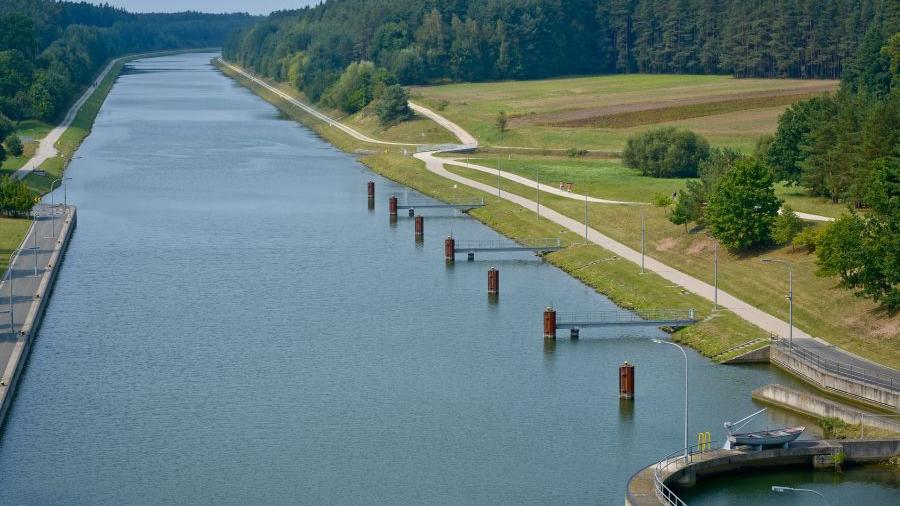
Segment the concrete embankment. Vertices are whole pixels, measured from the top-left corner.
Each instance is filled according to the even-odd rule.
[[[20,300],[17,306],[27,306],[26,311],[18,313],[25,315],[23,321],[16,318],[15,333],[6,333],[5,344],[10,345],[8,355],[4,353],[0,362],[2,381],[0,385],[0,425],[1,427],[15,395],[16,386],[35,338],[52,291],[64,254],[76,225],[76,209],[73,205],[62,209],[62,216],[58,216],[53,224],[48,224],[49,219],[45,218],[37,222],[41,226],[37,228],[33,227],[21,246],[27,251],[35,241],[41,253],[33,252],[36,256],[34,260],[30,255],[18,255],[10,267],[16,285],[15,298]],[[28,282],[25,273],[33,268],[39,272],[39,276]],[[9,289],[7,284],[3,292]]]
[[[770,361],[774,364],[791,373],[822,390],[828,392],[883,409],[900,412],[900,392],[896,387],[878,383],[862,374],[852,377],[850,375],[837,373],[826,364],[810,356],[805,356],[786,347],[778,346],[771,346],[769,352]]]
[[[867,427],[888,431],[900,434],[900,418],[894,418],[880,417],[841,403],[812,394],[800,391],[776,384],[770,384],[756,389],[752,393],[752,397],[758,400],[814,417],[832,417],[837,418],[849,424],[863,424]]]
[[[761,451],[749,450],[727,450],[715,449],[691,455],[687,463],[681,457],[653,464],[633,475],[627,485],[625,501],[626,506],[657,506],[665,504],[656,491],[663,488],[669,494],[674,494],[672,486],[692,486],[701,479],[712,476],[739,472],[743,474],[756,470],[790,466],[807,466],[817,468],[833,468],[837,465],[861,465],[879,462],[900,456],[900,439],[854,440],[797,441],[788,448],[779,448]]]

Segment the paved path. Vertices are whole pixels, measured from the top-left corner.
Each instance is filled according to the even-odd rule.
[[[874,375],[888,375],[900,381],[900,372],[860,357],[834,346],[795,327],[793,331],[794,343],[838,361],[853,365]],[[720,289],[718,293],[718,305],[730,310],[745,320],[770,333],[786,337],[789,333],[789,324],[757,308]],[[708,283],[677,270],[649,256],[644,256],[644,268],[712,302],[715,288]],[[228,67],[342,131],[359,140],[377,144],[400,145],[400,143],[381,141],[369,137],[325,115],[311,107],[298,101],[239,68],[223,62]],[[454,161],[436,156],[443,151],[426,151],[413,155],[424,162],[428,170],[440,176],[492,195],[498,195],[496,188],[450,172],[443,166]],[[588,240],[633,263],[641,264],[641,253],[593,229],[588,228]],[[412,108],[458,136],[462,143],[456,150],[471,149],[478,146],[477,139],[459,126],[435,112],[411,103]],[[580,235],[584,233],[584,224],[546,207],[540,206],[541,216],[562,226]],[[501,190],[500,197],[537,213],[538,204],[530,199]],[[478,170],[496,173],[494,169],[481,166]]]
[[[29,173],[39,168],[42,163],[51,158],[58,156],[59,153],[55,145],[67,128],[71,125],[80,109],[89,98],[117,62],[125,57],[112,60],[94,81],[71,107],[61,123],[50,131],[39,143],[38,147],[34,156],[25,163],[20,169],[15,172],[14,176],[19,179],[26,177]]]
[[[38,214],[36,229],[32,226],[22,244],[22,250],[13,259],[11,266],[0,285],[0,375],[4,383],[0,387],[0,397],[4,393],[12,375],[15,364],[10,362],[10,357],[16,348],[23,345],[23,337],[17,334],[22,328],[38,301],[35,296],[43,280],[45,272],[55,248],[59,246],[59,237],[62,231],[65,218],[62,206],[56,206],[55,221],[51,222],[49,206],[40,205],[36,207]],[[12,276],[13,296],[13,310],[15,333],[10,331],[9,299],[10,276]],[[36,241],[37,249],[31,249]]]

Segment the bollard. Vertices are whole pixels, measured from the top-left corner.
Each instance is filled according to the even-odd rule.
[[[419,238],[423,237],[424,233],[424,218],[421,216],[415,216],[415,237]]]
[[[391,196],[389,200],[389,215],[395,217],[397,216],[398,209],[397,208],[398,204],[398,200],[396,196]]]
[[[574,328],[570,329],[570,339],[574,340],[578,340],[579,338],[580,332],[578,328]]]
[[[492,267],[488,272],[488,294],[499,294],[499,270]]]
[[[474,261],[475,257],[475,256],[474,252],[471,252],[471,251],[467,253],[467,261],[471,262]]]
[[[545,339],[556,339],[556,311],[552,307],[548,307],[544,312],[544,335]]]
[[[413,217],[415,216],[415,212],[412,208],[408,210],[408,215],[409,217]]]
[[[634,377],[634,366],[625,361],[619,368],[619,383],[620,399],[630,400],[634,400],[634,390],[635,386]]]
[[[445,239],[445,260],[452,263],[455,259],[455,239],[451,236]]]
[[[375,184],[372,180],[367,183],[368,197],[370,199],[374,199],[375,197]]]

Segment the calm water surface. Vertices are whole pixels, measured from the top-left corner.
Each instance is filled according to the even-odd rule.
[[[214,70],[207,53],[140,60],[130,64],[117,82],[70,170],[69,199],[79,204],[79,223],[0,444],[0,504],[621,504],[627,478],[644,465],[682,445],[682,357],[676,350],[646,340],[664,335],[657,330],[591,331],[579,342],[564,340],[546,348],[541,337],[541,310],[550,303],[564,310],[599,310],[613,307],[605,298],[531,255],[507,255],[444,266],[442,239],[450,232],[463,239],[489,239],[497,235],[468,217],[430,213],[423,245],[415,245],[411,219],[388,224],[386,205],[389,194],[406,190],[377,176]],[[721,440],[721,421],[754,411],[749,390],[773,381],[792,382],[766,367],[718,367],[690,352],[691,433],[709,429]],[[617,366],[626,359],[637,365],[637,401],[621,404],[617,397]],[[495,304],[486,297],[486,270],[493,265],[501,268],[502,294]],[[366,209],[365,182],[377,182],[377,209]]]

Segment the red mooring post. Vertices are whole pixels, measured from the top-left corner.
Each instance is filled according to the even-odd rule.
[[[415,216],[415,238],[422,238],[424,234],[424,218],[421,216]]]
[[[368,197],[370,199],[374,199],[375,197],[375,184],[372,180],[367,183],[367,187]]]
[[[499,270],[492,267],[488,272],[488,294],[499,294]]]
[[[634,366],[625,361],[619,368],[619,383],[620,399],[630,400],[634,399],[635,380],[634,373]]]
[[[556,311],[552,307],[548,307],[544,312],[544,337],[547,339],[556,339]]]
[[[396,196],[392,196],[389,200],[389,215],[393,217],[396,217],[398,213],[398,200]]]
[[[445,260],[452,263],[455,259],[455,239],[451,236],[445,239]]]

